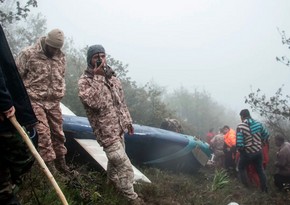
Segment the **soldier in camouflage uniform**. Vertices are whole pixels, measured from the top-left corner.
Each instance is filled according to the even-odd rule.
[[[13,192],[13,188],[15,184],[21,184],[21,175],[28,171],[34,162],[34,159],[21,137],[7,118],[14,117],[15,115],[21,125],[31,129],[37,121],[36,117],[34,114],[27,94],[18,72],[12,55],[1,26],[0,24],[0,104],[0,205],[21,205]]]
[[[160,127],[162,129],[164,129],[172,131],[179,133],[183,133],[183,129],[179,121],[175,119],[165,118],[165,119],[162,123]]]
[[[54,29],[49,32],[47,36],[41,37],[36,44],[25,48],[19,55],[16,60],[17,65],[20,74],[23,80],[39,123],[36,128],[39,136],[38,147],[40,154],[52,173],[56,173],[56,168],[60,171],[65,173],[69,171],[65,161],[65,157],[67,150],[64,144],[65,142],[65,138],[62,126],[63,122],[60,106],[60,102],[64,95],[65,91],[65,82],[64,77],[65,73],[66,59],[64,54],[61,50],[64,42],[64,35],[62,31],[58,29]]]
[[[79,80],[78,84],[79,90],[79,95],[80,99],[83,104],[87,114],[88,119],[92,127],[98,143],[103,147],[108,159],[107,172],[108,182],[113,183],[118,190],[133,204],[140,204],[142,200],[138,196],[134,191],[133,182],[134,175],[131,163],[125,151],[124,136],[124,132],[127,131],[131,136],[134,132],[131,116],[125,103],[123,89],[120,80],[115,75],[113,71],[106,63],[106,55],[103,46],[99,45],[94,45],[89,48],[87,54],[87,62],[88,66],[84,73]]]

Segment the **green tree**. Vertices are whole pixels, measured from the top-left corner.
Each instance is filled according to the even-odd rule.
[[[285,31],[281,31],[281,33],[279,29],[278,30],[281,36],[282,42],[282,44],[286,46],[290,49],[290,38],[286,36],[286,35]],[[276,57],[276,60],[286,65],[286,66],[290,66],[290,61],[288,57],[287,56],[283,56],[281,57]]]
[[[33,44],[37,41],[39,37],[44,36],[47,30],[46,21],[46,20],[42,14],[39,13],[35,15],[30,15],[25,19],[20,22],[17,21],[12,24],[7,24],[4,29],[5,33],[14,57],[18,55],[21,50],[25,47]]]
[[[283,92],[283,86],[276,91],[276,92],[273,96],[269,97],[262,93],[262,92],[259,88],[255,93],[254,91],[250,93],[246,98],[245,96],[245,103],[249,104],[252,110],[260,115],[261,117],[265,119],[265,121],[273,132],[281,134],[285,137],[287,138],[289,135],[290,131],[288,127],[289,127],[290,114],[289,99],[290,99],[289,95],[284,95]]]
[[[77,115],[84,116],[86,115],[83,106],[80,101],[78,95],[78,80],[81,75],[86,67],[86,63],[85,58],[87,47],[85,48],[79,49],[75,48],[74,42],[73,39],[66,38],[65,43],[63,50],[66,55],[67,63],[66,71],[65,73],[66,91],[65,95],[62,101],[66,106],[70,108],[73,112],[77,114]]]
[[[191,135],[204,136],[207,131],[211,128],[215,128],[215,130],[226,124],[232,127],[236,126],[239,121],[238,120],[237,114],[214,101],[210,95],[207,91],[200,92],[196,89],[193,93],[184,88],[182,86],[179,90],[175,90],[172,94],[170,94],[165,97],[165,101],[169,108],[169,109],[174,110],[176,114],[183,124],[183,125]]]
[[[266,123],[267,123],[274,133],[278,133],[283,135],[284,137],[289,138],[290,131],[289,126],[290,114],[289,95],[284,95],[283,90],[284,85],[278,88],[274,95],[269,97],[262,93],[260,88],[255,91],[253,91],[245,97],[245,102],[250,105],[251,109],[265,119]],[[282,39],[282,44],[287,46],[290,50],[290,38],[287,37],[285,31],[280,32],[278,28],[278,30]],[[286,65],[286,66],[290,66],[290,62],[288,57],[282,56],[281,58],[277,57],[276,58],[277,61],[282,63]]]
[[[24,5],[19,2],[21,1],[12,0],[6,1],[8,0],[0,0],[0,21],[3,27],[13,55],[16,56],[20,51],[24,47],[33,43],[39,35],[43,34],[46,29],[46,19],[43,18],[41,14],[36,15],[29,15],[29,18],[27,18],[31,7],[37,7],[37,0],[30,0],[26,1]]]
[[[0,0],[0,7],[1,5],[0,14],[0,21],[3,25],[6,23],[14,23],[14,21],[17,21],[27,17],[31,7],[37,7],[37,1],[35,0],[29,0],[24,3],[25,4],[19,2],[21,1],[9,0],[9,3],[8,0]]]

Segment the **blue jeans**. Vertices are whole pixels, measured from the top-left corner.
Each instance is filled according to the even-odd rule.
[[[266,177],[263,166],[263,158],[262,153],[260,150],[259,152],[252,154],[247,153],[245,152],[241,152],[240,154],[240,158],[238,166],[239,171],[241,180],[244,185],[248,186],[248,180],[247,176],[246,169],[249,164],[253,164],[254,165],[256,170],[259,177],[260,182],[261,190],[267,192]]]

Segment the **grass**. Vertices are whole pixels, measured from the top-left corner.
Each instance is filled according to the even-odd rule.
[[[229,177],[226,171],[222,169],[220,170],[216,169],[218,170],[215,170],[215,174],[213,180],[213,182],[211,188],[212,191],[217,191],[215,190],[221,189],[227,184],[230,182],[229,179]]]
[[[136,184],[135,189],[148,205],[226,205],[230,202],[236,202],[241,205],[276,205],[290,204],[290,195],[287,193],[279,192],[271,185],[269,188],[269,193],[265,194],[255,187],[247,189],[243,187],[236,177],[230,176],[224,171],[217,171],[212,168],[204,167],[197,173],[193,175],[187,175],[179,173],[173,173],[152,168],[141,169],[151,180],[153,183]],[[124,205],[128,203],[123,197],[116,192],[114,188],[106,184],[106,178],[105,174],[99,171],[91,170],[87,166],[83,166],[76,169],[81,173],[77,178],[60,175],[54,177],[63,191],[70,205]],[[44,175],[40,172],[38,167],[34,166],[29,174],[25,175],[23,184],[21,186],[18,195],[24,205],[56,205],[61,204],[54,190]],[[269,183],[272,183],[270,178]]]
[[[135,184],[135,190],[144,200],[149,205],[226,205],[231,202],[236,202],[240,205],[283,205],[290,204],[290,193],[280,192],[273,185],[273,157],[271,157],[269,165],[266,171],[269,189],[268,194],[263,193],[256,187],[245,188],[240,182],[236,176],[229,174],[223,170],[215,170],[214,167],[208,166],[201,168],[197,173],[189,174],[175,173],[154,168],[138,167],[152,182],[151,184],[143,183]],[[117,193],[115,189],[106,183],[106,174],[99,169],[94,162],[88,162],[86,165],[78,163],[78,159],[73,158],[69,161],[70,166],[76,169],[81,174],[76,177],[61,175],[54,176],[67,199],[70,205],[124,205],[128,204],[126,199]],[[23,183],[19,188],[18,196],[24,205],[59,205],[61,204],[51,184],[35,163],[31,171],[23,177]],[[271,151],[275,154],[275,149]],[[82,160],[84,156],[80,156]],[[276,155],[269,153],[273,156]]]

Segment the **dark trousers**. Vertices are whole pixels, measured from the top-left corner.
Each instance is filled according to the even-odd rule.
[[[263,158],[261,150],[260,152],[254,153],[255,154],[250,154],[245,152],[241,152],[240,154],[240,158],[238,166],[240,176],[242,183],[246,186],[248,186],[248,182],[247,171],[246,169],[249,164],[253,164],[259,177],[260,182],[261,190],[266,192],[267,190],[266,180],[266,176],[264,172],[263,163]]]
[[[30,169],[34,161],[34,159],[31,154],[26,145],[19,134],[15,132],[9,133],[0,133],[0,204],[2,205],[19,204],[15,198],[12,188],[12,184],[17,184],[21,183],[21,178],[19,177]]]
[[[280,190],[284,190],[285,191],[290,190],[290,176],[284,176],[279,174],[275,174],[274,177],[274,182],[275,186],[279,188]]]
[[[224,150],[224,161],[225,169],[229,170],[230,169],[235,169],[236,166],[235,161],[235,152],[236,152],[235,148],[231,148],[230,150]]]

